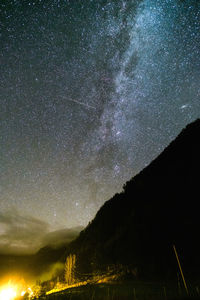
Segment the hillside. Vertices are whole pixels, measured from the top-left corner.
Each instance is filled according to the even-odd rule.
[[[147,167],[135,177],[125,184],[123,192],[116,195],[102,206],[94,219],[80,235],[69,247],[66,254],[75,253],[77,257],[77,274],[89,273],[107,269],[108,265],[123,266],[132,271],[138,279],[151,278],[163,278],[167,279],[176,277],[177,267],[172,245],[175,244],[187,277],[193,279],[199,279],[200,259],[199,255],[200,251],[199,234],[200,222],[198,205],[199,201],[200,144],[200,119],[186,127],[174,141]]]

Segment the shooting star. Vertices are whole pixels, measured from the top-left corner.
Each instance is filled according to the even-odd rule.
[[[74,99],[63,97],[61,97],[69,101],[74,102],[81,105],[86,107],[89,108],[96,109],[96,107],[90,105],[79,101]]]

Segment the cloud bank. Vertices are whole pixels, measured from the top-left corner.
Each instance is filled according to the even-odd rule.
[[[23,215],[16,210],[12,210],[5,213],[0,213],[0,253],[9,254],[31,254],[36,252],[41,248],[47,245],[54,247],[58,247],[62,245],[68,243],[74,239],[82,229],[81,227],[72,228],[68,229],[68,228],[63,229],[52,232],[50,232],[50,228],[49,224],[39,219],[29,216]]]

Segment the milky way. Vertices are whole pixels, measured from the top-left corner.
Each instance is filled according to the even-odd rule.
[[[200,2],[189,0],[149,0],[139,1],[133,0],[105,1],[100,0],[32,1],[10,0],[0,3],[0,184],[0,210],[6,213],[13,209],[40,219],[50,224],[52,229],[85,225],[92,219],[101,205],[115,193],[121,191],[123,184],[152,161],[186,125],[200,116]]]

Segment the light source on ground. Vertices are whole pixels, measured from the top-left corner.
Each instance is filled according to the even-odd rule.
[[[15,298],[16,296],[16,292],[14,288],[10,286],[8,286],[4,288],[0,291],[0,300],[11,300]]]
[[[24,296],[26,293],[26,291],[22,291],[21,294],[21,296]]]

